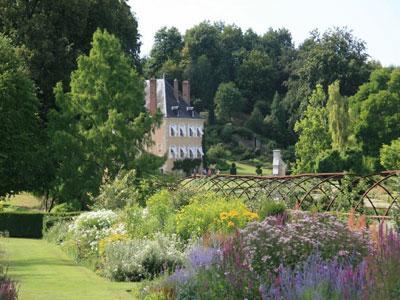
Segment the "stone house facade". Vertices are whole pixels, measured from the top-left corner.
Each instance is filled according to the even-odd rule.
[[[182,81],[182,93],[179,89],[179,82],[175,79],[172,87],[166,79],[151,79],[146,81],[145,92],[146,106],[151,114],[155,114],[159,108],[163,116],[161,126],[155,130],[152,136],[153,144],[149,149],[150,152],[158,156],[167,156],[167,160],[162,168],[163,172],[168,172],[172,170],[174,165],[174,161],[187,158],[194,159],[203,157],[202,140],[204,129],[204,119],[195,111],[190,102],[190,85],[189,81]]]

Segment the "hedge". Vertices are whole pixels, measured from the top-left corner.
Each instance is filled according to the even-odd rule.
[[[43,221],[44,213],[11,212],[0,212],[0,232],[8,232],[10,237],[40,238],[42,237],[42,233]]]
[[[79,214],[79,212],[67,213],[54,214],[41,212],[34,213],[24,212],[0,212],[0,232],[8,232],[10,237],[37,238],[42,238],[43,232],[47,230],[57,222],[63,220],[71,220],[75,216]]]

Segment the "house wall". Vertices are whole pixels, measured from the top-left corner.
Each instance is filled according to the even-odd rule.
[[[160,128],[156,129],[152,137],[154,144],[149,150],[152,153],[159,156],[167,155],[167,159],[163,167],[164,172],[168,172],[172,170],[175,160],[180,158],[172,158],[169,152],[170,147],[176,146],[178,150],[180,146],[181,147],[202,147],[202,136],[189,136],[188,131],[188,126],[196,127],[200,127],[204,129],[204,119],[178,118],[163,118]],[[179,133],[175,136],[170,136],[170,125],[181,126],[185,126],[186,130],[186,136],[180,136]]]

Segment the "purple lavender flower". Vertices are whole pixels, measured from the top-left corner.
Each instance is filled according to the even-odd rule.
[[[196,247],[191,250],[188,255],[188,260],[191,267],[195,270],[199,269],[200,268],[207,268],[213,264],[216,260],[219,254],[219,250],[214,248],[209,248],[199,246],[201,247]]]
[[[186,267],[178,269],[168,278],[168,281],[172,283],[183,284],[185,283],[193,277],[199,269],[205,269],[209,268],[212,264],[216,262],[219,255],[219,250],[214,248],[210,248],[199,246],[191,249],[188,255],[188,263]]]
[[[314,254],[309,257],[302,266],[296,269],[280,266],[278,272],[278,280],[267,289],[265,288],[261,290],[262,300],[271,299],[300,299],[304,297],[314,299],[340,298],[341,299],[362,299],[368,285],[366,273],[366,263],[363,262],[354,268],[350,265],[342,265],[335,259],[325,262],[319,254]]]

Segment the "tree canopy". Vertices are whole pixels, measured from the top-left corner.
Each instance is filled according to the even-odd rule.
[[[55,92],[58,110],[52,111],[49,129],[56,163],[58,167],[56,173],[53,194],[61,202],[73,199],[79,200],[84,206],[87,202],[89,194],[96,195],[103,178],[113,179],[121,169],[136,169],[138,174],[155,171],[162,164],[164,160],[152,158],[148,164],[150,154],[146,153],[145,148],[150,142],[149,135],[158,121],[158,117],[149,115],[145,108],[144,95],[144,83],[137,73],[131,66],[117,38],[106,31],[98,30],[93,35],[92,48],[88,56],[83,55],[78,58],[78,69],[71,74],[70,92],[64,94],[61,82],[56,85]]]
[[[4,35],[0,34],[0,134],[0,196],[19,192],[25,190],[30,190],[34,185],[37,178],[39,154],[40,150],[40,138],[38,110],[39,102],[36,96],[36,90],[32,81],[29,77],[29,73],[23,60],[19,54],[21,52],[12,45],[12,41]]]

